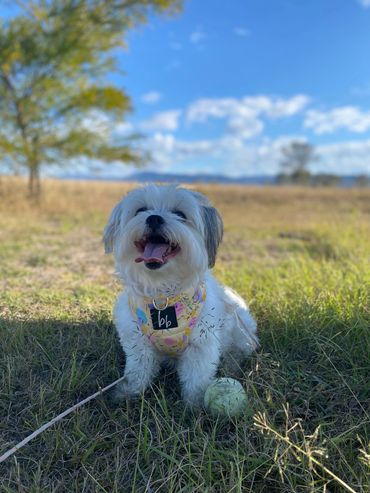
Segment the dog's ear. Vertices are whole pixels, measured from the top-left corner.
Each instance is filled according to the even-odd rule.
[[[195,191],[190,191],[197,200],[201,207],[203,221],[205,234],[205,243],[208,255],[208,267],[211,268],[215,265],[217,251],[223,236],[223,222],[218,210],[211,205],[207,197],[202,193]]]
[[[211,268],[215,265],[217,251],[223,236],[223,222],[221,217],[219,213],[216,208],[206,205],[208,206],[202,206],[202,211],[205,234],[205,242],[208,255],[208,267]]]
[[[105,253],[112,253],[115,237],[121,225],[122,213],[122,202],[119,202],[112,211],[107,224],[104,230],[103,237],[103,241],[105,249]]]
[[[202,206],[203,221],[204,225],[205,237],[205,241],[208,254],[208,267],[211,268],[215,265],[218,247],[221,242],[224,231],[224,226],[220,215],[218,210],[211,206]]]

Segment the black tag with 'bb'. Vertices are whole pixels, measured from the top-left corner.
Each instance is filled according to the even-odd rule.
[[[150,310],[151,317],[154,330],[165,330],[174,328],[178,327],[178,323],[176,313],[174,306],[170,306],[163,310],[158,310],[152,307]]]

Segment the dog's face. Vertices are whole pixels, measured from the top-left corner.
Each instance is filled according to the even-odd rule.
[[[155,287],[157,285],[177,285],[196,277],[214,264],[218,247],[222,237],[223,227],[221,218],[216,209],[211,206],[204,195],[171,185],[163,186],[149,185],[130,192],[113,210],[104,232],[104,240],[106,252],[114,252],[118,273],[125,282]]]

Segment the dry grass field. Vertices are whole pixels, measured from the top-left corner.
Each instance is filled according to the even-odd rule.
[[[370,492],[370,342],[369,325],[370,190],[365,190],[199,186],[222,212],[226,230],[214,274],[246,297],[259,325],[261,348],[245,363],[241,380],[249,396],[250,413],[234,421],[216,421],[203,413],[194,416],[183,408],[175,375],[166,373],[140,401],[116,405],[103,395],[54,426],[0,466],[0,492],[20,492],[117,492],[286,493],[354,491],[364,493]],[[60,412],[120,376],[125,363],[111,320],[111,306],[120,287],[113,274],[113,260],[102,252],[101,233],[111,208],[132,185],[112,183],[46,181],[40,204],[30,204],[25,197],[25,183],[19,179],[1,179],[0,192],[0,454]]]

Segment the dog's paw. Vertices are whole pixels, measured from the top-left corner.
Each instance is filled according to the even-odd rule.
[[[129,397],[129,393],[127,387],[127,383],[125,379],[115,385],[110,394],[111,400],[114,402],[119,402],[128,398]]]
[[[193,412],[197,413],[201,411],[204,405],[204,392],[203,390],[195,393],[189,394],[183,391],[182,394],[182,399],[184,402],[186,407]]]

